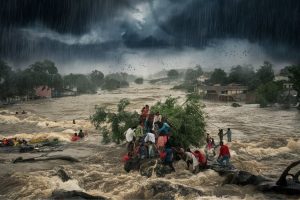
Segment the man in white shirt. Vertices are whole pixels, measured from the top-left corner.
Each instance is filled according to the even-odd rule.
[[[154,132],[153,134],[151,130],[150,132],[146,134],[146,136],[144,140],[145,143],[149,142],[149,141],[155,144],[155,135]]]
[[[132,127],[128,129],[125,133],[126,140],[128,143],[132,141],[134,136],[134,132],[136,127]]]
[[[187,149],[186,153],[185,151],[186,157],[187,168],[189,169],[190,164],[192,164],[193,173],[196,173],[198,169],[199,163],[198,159],[196,157],[190,150],[191,149]]]
[[[155,156],[154,147],[155,149],[155,135],[152,130],[151,131],[147,133],[145,138],[144,141],[144,142],[148,144],[148,154],[149,158],[151,158]]]

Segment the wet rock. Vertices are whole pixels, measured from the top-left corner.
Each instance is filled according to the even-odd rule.
[[[155,160],[150,160],[148,161],[147,161],[142,164],[141,163],[140,170],[140,174],[143,176],[151,177],[155,167],[157,161]]]
[[[230,105],[233,107],[241,107],[241,105],[235,102]]]
[[[140,174],[143,176],[151,177],[153,174],[153,172],[155,172],[157,177],[163,177],[167,174],[173,173],[170,167],[168,166],[163,165],[163,163],[158,159],[154,159],[148,160],[150,159],[145,160],[137,159],[133,159],[124,164],[124,167],[125,171],[130,172],[128,171],[135,170],[139,170]]]
[[[22,146],[19,151],[20,153],[24,153],[33,151],[34,149],[34,147],[29,145],[27,146]]]
[[[145,186],[144,190],[152,192],[144,193],[148,195],[144,198],[157,199],[175,199],[175,194],[185,197],[190,196],[202,196],[203,194],[203,192],[202,191],[188,186],[176,184],[173,184],[169,182],[165,181],[155,181],[146,186]]]
[[[73,191],[58,190],[54,190],[52,194],[51,199],[72,199],[76,200],[85,199],[91,199],[104,200],[108,199],[106,197],[100,196],[91,195],[87,193],[80,191],[73,190]]]
[[[270,181],[272,181],[266,178],[261,176],[257,176],[245,171],[239,171],[235,173],[229,173],[226,178],[224,182],[224,183],[228,184],[245,185],[258,185],[264,182]]]
[[[56,155],[52,156],[38,157],[26,158],[28,159],[23,159],[23,157],[19,157],[12,161],[13,163],[26,162],[36,162],[40,161],[55,160],[63,160],[71,162],[79,162],[79,160],[70,156]]]
[[[134,158],[128,161],[124,164],[124,169],[126,172],[130,172],[132,170],[138,170],[140,169],[140,165],[141,165],[143,161],[137,158]]]
[[[57,174],[61,179],[64,183],[65,182],[71,179],[70,175],[69,177],[68,175],[63,169],[59,169],[57,172]]]

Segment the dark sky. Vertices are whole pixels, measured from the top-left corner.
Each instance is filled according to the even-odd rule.
[[[62,71],[66,72],[72,70],[86,72],[94,68],[102,69],[107,72],[118,70],[141,73],[147,73],[163,68],[182,68],[200,64],[205,68],[216,67],[229,67],[236,64],[249,64],[258,65],[264,60],[270,60],[276,65],[281,65],[300,62],[300,0],[295,0],[0,0],[0,57],[16,67],[25,67],[36,60],[49,59],[54,60]]]

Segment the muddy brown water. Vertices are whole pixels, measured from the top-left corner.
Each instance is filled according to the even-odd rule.
[[[22,103],[0,109],[0,131],[1,137],[13,136],[30,139],[45,138],[52,139],[57,138],[66,143],[63,151],[50,153],[49,155],[68,155],[78,158],[81,162],[71,164],[65,161],[52,161],[12,164],[11,160],[19,156],[28,157],[42,155],[38,153],[0,153],[0,176],[0,199],[42,199],[49,198],[55,189],[80,190],[93,194],[101,195],[113,199],[153,199],[153,190],[148,186],[163,181],[171,185],[180,185],[200,190],[203,192],[202,196],[192,194],[183,196],[175,192],[175,199],[297,199],[298,197],[256,192],[252,186],[222,185],[223,178],[211,169],[195,175],[185,169],[185,163],[180,161],[175,164],[176,172],[163,178],[153,177],[149,178],[143,177],[137,172],[126,173],[123,169],[121,158],[124,154],[125,146],[112,144],[106,145],[101,144],[101,137],[89,122],[89,116],[93,113],[95,105],[102,105],[114,110],[120,98],[128,98],[132,102],[127,109],[139,111],[145,104],[153,105],[157,101],[162,101],[169,95],[177,97],[179,102],[184,102],[185,92],[169,90],[172,86],[143,84],[112,92],[101,91],[100,94],[40,100]],[[207,127],[207,131],[218,141],[217,137],[218,127],[226,128],[231,127],[233,142],[229,144],[232,152],[232,163],[239,169],[244,170],[276,180],[284,168],[291,162],[299,160],[300,156],[300,112],[296,110],[282,110],[275,108],[262,109],[255,105],[243,105],[237,108],[233,108],[230,103],[204,102]],[[88,140],[75,143],[69,143],[72,134],[80,129],[87,131],[89,135]],[[63,183],[56,173],[62,167],[73,179]],[[16,110],[21,113],[22,109],[28,112],[24,115],[15,115]],[[74,118],[77,124],[71,123]]]

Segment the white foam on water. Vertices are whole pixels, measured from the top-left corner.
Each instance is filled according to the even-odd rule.
[[[70,141],[72,134],[68,133],[54,132],[50,132],[48,133],[41,133],[29,134],[25,133],[17,134],[11,137],[14,137],[12,138],[24,139],[28,140],[34,143],[42,142],[46,140],[51,141],[58,139],[59,141],[70,142]]]
[[[0,122],[6,124],[16,124],[21,122],[21,120],[15,116],[11,115],[0,115]]]

